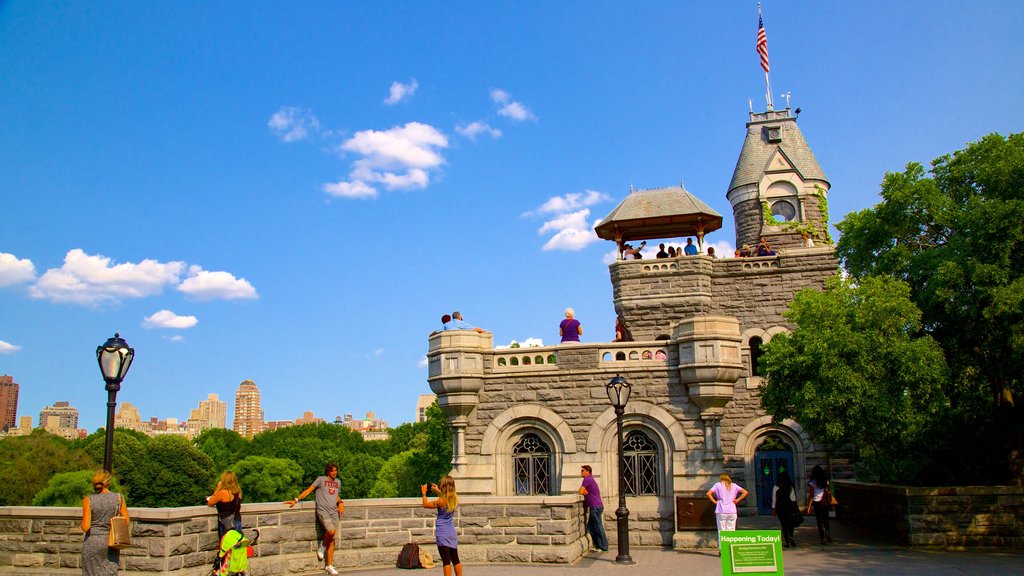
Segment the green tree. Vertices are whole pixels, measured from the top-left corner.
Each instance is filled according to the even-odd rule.
[[[424,440],[422,449],[414,449],[414,454],[410,457],[409,464],[412,469],[412,473],[419,484],[436,482],[442,477],[450,473],[452,456],[452,430],[448,418],[435,401],[426,411],[426,420],[423,427]],[[418,441],[414,438],[410,444],[414,444]]]
[[[922,311],[924,328],[941,345],[952,373],[946,388],[950,404],[943,435],[933,443],[933,475],[955,482],[1024,483],[1024,382],[1024,238],[1024,134],[1005,137],[994,133],[960,151],[934,159],[928,172],[918,163],[909,163],[903,173],[888,173],[882,183],[881,202],[872,208],[848,215],[837,227],[843,233],[836,250],[847,271],[858,280],[873,276],[887,276],[904,280],[911,288],[911,297]],[[956,453],[971,453],[970,459],[956,458]]]
[[[135,468],[145,463],[147,457],[147,450],[150,440],[148,436],[139,432],[115,428],[113,439],[112,472],[114,477],[122,479],[133,476]],[[105,447],[105,430],[101,428],[84,439],[77,442],[91,458],[101,465],[104,459]],[[124,483],[124,496],[129,499],[133,496],[131,483]]]
[[[184,438],[177,436],[157,436],[148,441],[142,460],[121,476],[122,483],[129,491],[131,505],[146,507],[173,507],[201,505],[216,483],[213,463],[210,458]]]
[[[35,494],[42,490],[53,475],[62,472],[90,469],[95,469],[100,466],[83,451],[65,439],[53,435],[41,429],[36,429],[29,436],[6,437],[0,440],[0,478],[4,478],[0,485],[0,506],[22,506],[31,504]]]
[[[232,430],[217,428],[212,428],[203,431],[193,440],[193,444],[200,450],[210,457],[219,473],[230,468],[237,462],[245,458],[251,449],[251,442]]]
[[[260,456],[249,456],[234,464],[232,468],[237,475],[242,492],[244,502],[280,502],[292,498],[306,486],[301,483],[303,473],[301,467],[293,461],[282,458],[272,458]]]
[[[410,460],[414,453],[412,449],[395,455],[388,459],[382,466],[374,484],[368,494],[368,498],[382,498],[411,497],[419,495],[419,486],[410,465]]]
[[[324,467],[330,460],[340,465],[337,459],[339,455],[363,453],[364,442],[361,434],[339,425],[322,423],[288,427],[261,433],[254,437],[249,454],[258,456],[286,458],[299,464],[303,471],[303,484],[307,486],[323,473]]]
[[[918,453],[943,411],[946,400],[942,389],[948,375],[942,351],[930,336],[920,334],[920,312],[909,297],[909,287],[902,282],[886,278],[865,277],[858,286],[837,276],[828,280],[824,291],[804,290],[798,293],[784,316],[797,326],[791,334],[778,334],[765,346],[763,360],[768,378],[761,392],[761,404],[776,422],[789,417],[801,423],[813,436],[831,446],[849,444],[856,450],[859,462],[863,465],[862,476],[887,482],[915,480],[922,463]]]
[[[92,475],[96,472],[92,470],[83,470],[79,471],[58,473],[51,477],[46,486],[34,496],[32,506],[56,506],[61,507],[80,506],[84,497],[94,492],[91,482]],[[121,488],[115,477],[111,483],[110,491],[121,493]]]

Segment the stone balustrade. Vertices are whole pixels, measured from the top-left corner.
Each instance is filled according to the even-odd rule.
[[[1024,548],[1024,486],[913,487],[837,480],[833,482],[838,502],[837,516],[845,521],[860,524],[903,545],[960,549],[981,547]]]
[[[462,497],[454,520],[459,534],[460,558],[465,562],[572,563],[588,548],[581,497],[574,495],[547,497]],[[183,576],[208,576],[217,549],[216,512],[207,506],[176,508],[131,508],[133,547],[121,551],[121,574],[171,574]],[[402,545],[411,542],[422,545],[436,557],[433,528],[436,511],[422,508],[420,499],[387,499],[348,500],[338,533],[334,564],[338,569],[372,566],[393,566]],[[77,508],[31,507],[0,507],[0,575],[80,575],[81,509]],[[243,504],[244,533],[252,538],[255,528],[261,533],[250,563],[250,576],[320,573],[324,564],[315,558],[314,502],[308,501],[293,508],[274,503]]]

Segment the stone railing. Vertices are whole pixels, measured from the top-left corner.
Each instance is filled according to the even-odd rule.
[[[834,487],[839,504],[836,515],[843,520],[863,525],[903,545],[960,549],[980,547],[999,547],[1024,548],[1024,486],[917,487],[864,483],[849,481],[834,481]]]
[[[581,556],[588,546],[580,495],[548,497],[462,497],[454,521],[459,534],[460,556],[464,562],[571,563]],[[217,548],[215,511],[209,507],[164,508],[131,508],[133,546],[121,552],[121,574],[171,574],[183,576],[208,576]],[[337,568],[393,566],[402,545],[411,542],[422,545],[435,556],[434,529],[435,510],[423,509],[419,499],[348,500],[339,528],[334,563]],[[35,575],[80,575],[81,529],[79,508],[0,507],[0,574]],[[243,504],[244,533],[252,538],[255,528],[261,533],[249,565],[251,576],[322,573],[323,562],[317,562],[313,502],[305,502],[293,508],[273,503]]]
[[[640,342],[630,342],[614,343],[602,345],[598,352],[601,363],[622,362],[637,362],[666,364],[669,358],[669,349],[668,342],[664,341]]]
[[[494,350],[493,368],[495,372],[541,370],[557,370],[557,356],[556,347],[529,347],[527,348],[503,348]]]

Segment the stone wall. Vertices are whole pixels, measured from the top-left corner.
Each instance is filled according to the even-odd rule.
[[[836,515],[842,520],[863,525],[903,545],[961,549],[981,547],[1024,548],[1024,487],[1010,486],[972,487],[912,487],[844,481],[834,481],[834,487],[839,505]]]
[[[460,545],[460,557],[465,562],[572,563],[588,548],[580,495],[547,497],[462,497],[455,519]],[[134,546],[121,552],[121,574],[171,574],[183,576],[208,576],[217,546],[215,511],[205,506],[167,509],[130,508]],[[436,557],[433,528],[435,511],[422,508],[420,499],[390,499],[382,500],[348,500],[338,533],[334,565],[339,568],[393,565],[403,544],[411,542],[421,544]],[[0,507],[0,574],[80,575],[81,529],[79,508]],[[306,502],[293,508],[273,503],[243,505],[244,532],[251,537],[255,528],[261,532],[250,566],[251,576],[320,573],[324,563],[316,561],[316,551],[313,502]]]

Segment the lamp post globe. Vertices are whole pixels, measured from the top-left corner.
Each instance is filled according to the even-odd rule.
[[[631,390],[629,382],[623,377],[617,374],[606,386],[606,392],[615,412],[617,429],[618,479],[618,507],[616,511],[617,523],[617,554],[615,562],[619,564],[635,564],[629,553],[629,533],[628,520],[629,512],[626,506],[625,493],[626,489],[624,472],[623,443],[622,423],[625,405],[627,404]]]
[[[108,394],[105,435],[104,470],[111,472],[112,468],[114,417],[116,402],[116,395],[134,359],[134,349],[128,346],[127,342],[116,332],[114,337],[108,339],[104,344],[97,347],[96,354],[98,363],[105,382],[105,388]]]

